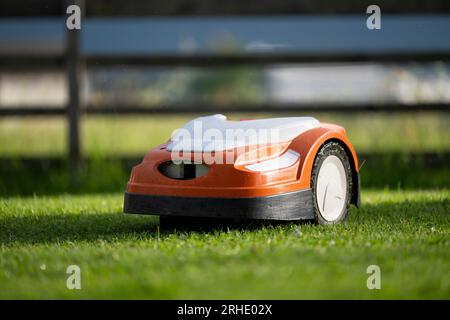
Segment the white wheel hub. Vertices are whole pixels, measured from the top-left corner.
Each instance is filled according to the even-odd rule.
[[[331,155],[324,160],[319,170],[316,186],[316,198],[318,207],[321,214],[324,219],[330,222],[336,221],[338,219],[345,208],[347,192],[347,178],[345,169],[343,163],[338,157]]]

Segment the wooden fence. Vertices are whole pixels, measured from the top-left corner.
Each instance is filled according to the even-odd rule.
[[[211,66],[266,65],[278,63],[335,62],[361,62],[400,63],[411,61],[450,61],[450,52],[442,52],[375,53],[371,54],[349,53],[336,54],[332,52],[308,53],[301,52],[286,54],[267,54],[261,53],[232,55],[222,54],[164,56],[160,55],[145,56],[141,55],[123,55],[119,56],[103,55],[83,55],[80,51],[80,30],[67,30],[65,52],[60,55],[52,55],[38,56],[33,54],[9,55],[3,55],[0,60],[0,70],[36,70],[44,68],[64,68],[67,76],[69,99],[68,104],[59,108],[43,106],[32,106],[12,107],[4,106],[0,108],[0,117],[17,116],[65,116],[68,123],[68,129],[69,161],[76,167],[81,157],[79,120],[81,114],[103,114],[112,115],[135,114],[160,114],[212,112],[291,112],[295,111],[310,112],[340,112],[344,113],[374,111],[386,112],[437,111],[450,111],[450,105],[446,103],[433,103],[406,105],[396,103],[384,104],[357,104],[345,106],[337,106],[329,104],[317,104],[305,103],[283,104],[265,103],[254,105],[241,104],[224,107],[212,104],[207,105],[186,103],[167,106],[156,106],[149,108],[130,105],[111,105],[98,108],[83,104],[80,93],[83,83],[82,73],[92,66],[132,65],[141,66],[194,66],[207,67]],[[83,6],[82,1],[74,1]]]

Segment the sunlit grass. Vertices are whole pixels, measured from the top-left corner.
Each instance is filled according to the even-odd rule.
[[[0,199],[0,298],[245,298],[249,299],[262,298],[274,299],[285,298],[443,298],[450,299],[450,216],[449,191],[424,191],[402,192],[368,191],[363,193],[363,205],[360,210],[352,209],[348,220],[337,226],[320,226],[309,224],[296,224],[268,225],[246,229],[230,229],[198,231],[181,231],[158,229],[158,218],[151,216],[122,215],[122,194],[16,198]],[[80,265],[82,289],[71,291],[66,288],[66,267],[72,264]],[[382,290],[367,290],[367,267],[374,264],[380,266],[382,274]]]

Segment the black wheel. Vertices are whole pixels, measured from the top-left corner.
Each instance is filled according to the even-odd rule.
[[[316,222],[320,224],[333,224],[342,221],[347,215],[349,203],[351,198],[353,182],[352,179],[352,169],[346,151],[339,143],[332,141],[324,144],[316,155],[312,171],[311,180],[311,185],[313,192],[314,201],[313,201],[315,217]]]

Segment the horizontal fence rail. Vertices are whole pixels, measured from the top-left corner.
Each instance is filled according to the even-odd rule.
[[[362,53],[346,53],[338,54],[332,53],[316,52],[318,53],[298,54],[260,54],[256,53],[252,54],[208,55],[178,55],[156,56],[129,55],[113,56],[100,56],[92,55],[85,57],[85,61],[88,67],[120,65],[157,66],[198,66],[259,65],[282,64],[305,63],[334,63],[357,62],[398,63],[440,61],[450,61],[450,52],[440,52],[394,53],[376,53],[372,54]]]
[[[424,103],[411,105],[403,104],[352,104],[348,105],[338,104],[327,104],[275,103],[255,104],[229,105],[199,104],[193,103],[191,104],[172,104],[164,106],[131,106],[127,105],[99,107],[89,106],[80,109],[80,114],[93,115],[135,115],[176,114],[215,113],[225,112],[230,113],[248,112],[249,113],[265,113],[314,112],[328,112],[343,113],[368,112],[450,112],[450,103]],[[0,107],[0,117],[25,116],[62,116],[66,115],[68,111],[67,107],[62,108],[54,107],[37,106],[35,107]]]
[[[259,65],[282,64],[305,63],[334,63],[357,62],[368,62],[392,64],[414,62],[450,61],[450,52],[425,52],[405,53],[401,52],[397,53],[344,53],[340,54],[332,53],[316,52],[318,53],[298,54],[231,54],[209,55],[196,54],[194,55],[168,55],[164,56],[150,55],[89,55],[80,57],[81,61],[88,67],[105,67],[121,65],[134,66],[165,66],[169,67],[174,66],[196,66],[203,67],[238,65]],[[42,69],[63,67],[66,61],[66,56],[50,56],[22,55],[18,56],[0,55],[0,71],[10,71],[28,69]]]

